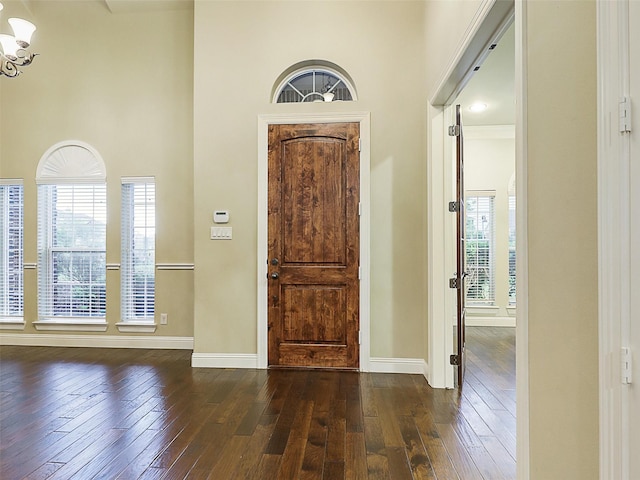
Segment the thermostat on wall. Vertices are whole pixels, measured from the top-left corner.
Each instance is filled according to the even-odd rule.
[[[229,211],[225,210],[217,210],[219,211],[214,211],[213,218],[214,223],[221,224],[228,223],[229,221]]]

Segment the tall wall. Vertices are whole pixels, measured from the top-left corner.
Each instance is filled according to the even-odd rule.
[[[596,1],[565,2],[527,2],[527,138],[529,305],[529,361],[531,478],[598,479],[598,360],[597,205],[596,162],[597,158],[596,89]]]
[[[424,42],[428,50],[426,91],[430,96],[434,95],[448,68],[455,65],[455,55],[461,41],[474,21],[478,18],[488,0],[467,0],[461,1],[425,0],[425,30]]]
[[[527,44],[526,50],[527,150],[528,280],[529,422],[530,479],[598,479],[598,363],[596,167],[596,38],[595,1],[524,1],[528,13],[526,18]],[[427,41],[442,38],[448,53],[429,56],[427,63],[429,74],[429,99],[434,95],[443,72],[448,68],[451,55],[460,44],[480,7],[479,2],[450,2],[428,1],[425,29]],[[443,21],[458,10],[459,21]],[[437,109],[431,108],[431,121],[439,120]]]
[[[0,77],[2,92],[0,108],[0,177],[24,179],[24,262],[37,262],[36,186],[35,177],[38,161],[49,147],[63,140],[80,140],[95,147],[106,163],[108,207],[107,242],[107,263],[120,263],[120,177],[125,176],[156,176],[157,226],[156,263],[193,263],[193,196],[192,191],[193,111],[193,9],[112,14],[103,1],[29,1],[30,11],[23,10],[23,2],[3,1],[2,23],[5,30],[6,18],[16,15],[32,20],[38,26],[31,45],[39,55],[19,78]],[[156,336],[193,337],[193,271],[157,271],[157,312],[168,312],[169,324],[157,327]],[[120,321],[119,272],[109,270],[107,280],[107,335],[119,335],[115,323]],[[25,274],[25,333],[36,333],[30,322],[37,319],[37,272],[28,269]]]
[[[194,177],[195,271],[195,353],[218,352],[256,353],[257,215],[257,119],[260,114],[304,112],[371,112],[371,356],[423,358],[426,340],[425,219],[425,97],[422,93],[425,82],[423,31],[423,2],[355,2],[349,1],[303,2],[273,1],[239,2],[213,1],[195,3]],[[309,59],[323,59],[339,65],[353,77],[359,101],[327,104],[271,104],[270,97],[276,79],[291,65]],[[233,241],[209,241],[212,211],[223,208],[230,209]]]

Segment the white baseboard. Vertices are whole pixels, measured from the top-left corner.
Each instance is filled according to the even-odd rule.
[[[179,349],[192,350],[194,342],[193,337],[140,336],[118,336],[96,335],[69,335],[39,334],[16,334],[0,333],[0,345],[35,346],[68,347],[111,348],[169,349]]]
[[[258,363],[257,354],[239,354],[229,353],[225,354],[215,353],[192,353],[192,367],[199,368],[247,368],[251,369],[258,368]],[[369,364],[369,371],[376,373],[391,373],[422,374],[428,381],[428,365],[423,359],[403,358],[371,358]]]
[[[516,321],[515,317],[492,317],[472,316],[468,315],[465,319],[466,326],[473,327],[483,326],[490,327],[516,327]]]
[[[242,368],[253,369],[258,368],[258,363],[257,354],[239,354],[229,353],[225,354],[209,353],[193,353],[191,365],[196,368]]]
[[[428,366],[424,359],[416,358],[394,358],[372,357],[370,360],[370,372],[379,373],[392,373],[415,374],[422,374],[428,381]]]

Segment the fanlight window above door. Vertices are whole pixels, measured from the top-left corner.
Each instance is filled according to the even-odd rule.
[[[343,101],[351,101],[355,100],[355,95],[354,90],[350,82],[343,76],[338,73],[327,68],[306,68],[295,71],[282,81],[274,97],[274,103],[320,102]]]

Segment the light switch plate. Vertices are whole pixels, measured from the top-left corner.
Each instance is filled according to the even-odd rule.
[[[211,240],[232,240],[232,227],[211,227]]]

